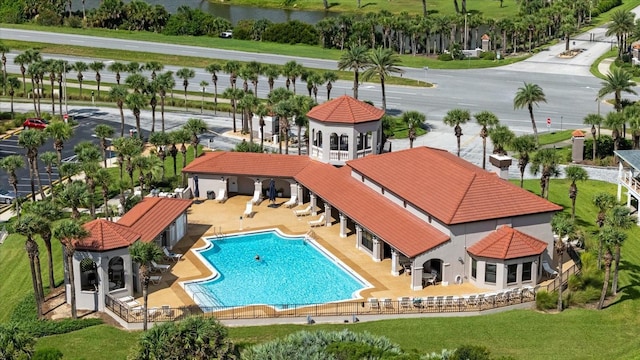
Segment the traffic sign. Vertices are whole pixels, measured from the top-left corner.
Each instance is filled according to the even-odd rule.
[[[68,118],[68,114],[65,113],[63,116],[64,120],[67,120]]]
[[[551,119],[549,118],[548,117],[546,121],[547,127],[550,127],[551,125]]]

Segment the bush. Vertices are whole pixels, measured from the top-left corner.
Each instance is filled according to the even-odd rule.
[[[261,153],[262,151],[260,147],[259,143],[252,143],[248,142],[244,139],[242,142],[236,145],[233,151],[238,152],[248,152]]]
[[[496,56],[495,52],[489,51],[487,52],[483,52],[481,55],[481,59],[486,60],[496,60]]]
[[[550,293],[543,290],[536,292],[536,308],[539,310],[546,310],[555,309],[557,306],[557,293],[555,292]]]
[[[64,23],[66,27],[67,26],[73,28],[83,28],[83,21],[81,17],[75,15],[65,19]]]
[[[233,38],[240,40],[251,40],[252,31],[253,25],[254,27],[255,20],[249,19],[245,19],[240,21],[239,21],[233,29]]]
[[[609,156],[613,156],[614,146],[614,142],[611,136],[607,135],[601,135],[599,139],[597,139],[596,149],[596,153],[597,157],[601,159]],[[594,138],[590,137],[585,140],[584,157],[588,160],[593,160],[593,156],[592,152],[593,146],[593,139]],[[632,141],[628,139],[620,139],[618,149],[623,150],[631,149],[633,145]]]
[[[36,18],[36,24],[44,26],[58,26],[62,24],[62,20],[61,16],[56,13],[53,9],[46,7],[42,7],[39,9],[39,13]]]
[[[452,61],[453,59],[453,58],[450,53],[443,53],[438,55],[438,60],[441,61]]]
[[[303,23],[297,20],[293,20],[285,23],[272,24],[264,31],[263,40],[272,42],[290,44],[298,44],[317,45],[319,38],[316,28],[312,25]]]
[[[34,360],[58,360],[63,358],[63,354],[60,350],[53,348],[44,348],[36,351],[31,359]]]
[[[608,11],[618,6],[622,5],[622,0],[601,0],[599,1],[598,1],[597,5],[594,10],[592,10],[592,16],[596,16],[593,12],[597,12],[597,14],[600,14]]]
[[[450,360],[490,360],[490,353],[488,349],[483,346],[469,345],[463,345],[456,350]]]

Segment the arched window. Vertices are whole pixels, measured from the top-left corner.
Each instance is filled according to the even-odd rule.
[[[344,151],[348,151],[349,149],[349,142],[348,144],[349,138],[347,134],[342,134],[340,137],[340,150]]]
[[[358,133],[357,138],[357,150],[363,150],[365,143],[364,145],[365,134],[361,133]]]
[[[318,145],[317,142],[316,131],[314,128],[312,131],[312,145],[316,146]]]
[[[336,133],[332,133],[330,136],[330,150],[338,150],[339,146],[338,141],[338,137]]]
[[[80,263],[80,268],[81,290],[84,291],[97,291],[98,287],[97,285],[98,283],[97,267],[94,261],[90,258],[84,258]]]
[[[322,131],[318,131],[316,135],[317,137],[317,145],[318,147],[322,147],[323,141],[323,136]]]
[[[125,287],[124,274],[124,260],[120,257],[115,257],[110,260],[108,266],[109,288],[110,292],[112,290],[124,288]]]

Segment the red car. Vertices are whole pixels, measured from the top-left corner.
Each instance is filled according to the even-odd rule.
[[[43,119],[33,118],[27,118],[23,124],[23,128],[26,129],[34,128],[35,129],[43,129],[47,127],[47,123],[42,120]]]

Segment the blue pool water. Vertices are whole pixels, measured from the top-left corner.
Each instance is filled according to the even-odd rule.
[[[239,306],[255,304],[271,305],[279,309],[281,304],[317,304],[357,298],[357,292],[369,286],[364,280],[358,279],[346,270],[346,266],[324,255],[325,251],[303,237],[285,237],[274,231],[267,231],[226,237],[222,239],[209,238],[211,245],[195,251],[219,274],[211,280],[189,282],[184,284],[185,289],[199,306]],[[255,260],[257,254],[261,260]]]

